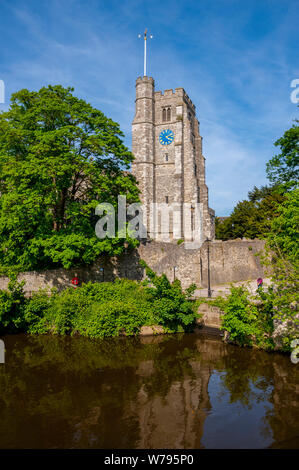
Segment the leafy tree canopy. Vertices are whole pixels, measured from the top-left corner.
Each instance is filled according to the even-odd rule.
[[[294,263],[298,263],[299,257],[299,187],[286,195],[286,199],[278,208],[278,216],[272,220],[271,230],[267,238],[270,246],[274,252],[279,253],[286,257],[290,261]]]
[[[0,266],[14,266],[21,270],[64,266],[68,268],[73,265],[93,262],[101,253],[116,254],[122,252],[123,240],[111,239],[99,240],[95,235],[94,229],[96,221],[94,214],[96,205],[100,202],[108,202],[116,206],[118,194],[126,195],[128,202],[138,201],[138,191],[134,177],[125,171],[133,160],[133,156],[123,144],[123,135],[118,125],[85,101],[74,96],[72,88],[64,88],[58,85],[45,87],[35,93],[24,89],[12,95],[10,109],[0,115]]]
[[[299,177],[299,128],[298,124],[294,124],[290,129],[286,131],[282,137],[275,142],[275,146],[280,147],[281,153],[273,157],[267,164],[267,175],[271,183],[278,184],[282,186],[286,190],[292,189],[298,185]],[[294,122],[299,123],[298,119]]]
[[[230,216],[223,219],[216,218],[216,238],[225,240],[239,238],[264,238],[270,232],[272,219],[278,215],[278,205],[283,202],[284,196],[276,187],[262,186],[260,189],[255,186],[253,190],[248,193],[248,200],[238,202]]]

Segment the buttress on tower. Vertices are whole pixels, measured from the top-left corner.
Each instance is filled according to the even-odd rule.
[[[147,230],[148,237],[157,240],[172,241],[180,239],[190,242],[196,242],[200,244],[207,239],[214,240],[215,212],[208,206],[208,189],[205,182],[205,159],[202,153],[202,138],[199,132],[199,123],[196,117],[195,107],[183,88],[176,88],[175,90],[155,91],[153,78],[145,76],[137,78],[136,85],[135,115],[132,125],[132,151],[135,157],[132,167],[132,171],[138,181],[140,189],[144,224]]]

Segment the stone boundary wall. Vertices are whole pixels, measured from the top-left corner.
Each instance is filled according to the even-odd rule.
[[[141,245],[138,250],[138,255],[147,262],[150,267],[159,274],[164,272],[171,281],[176,277],[181,280],[183,287],[188,287],[191,283],[195,283],[199,287],[207,287],[208,281],[208,247],[206,242],[200,248],[192,249],[186,249],[183,242],[180,246],[175,243],[149,242],[145,245]],[[252,280],[264,275],[264,271],[261,265],[259,258],[256,254],[264,249],[264,241],[258,239],[252,240],[237,240],[228,241],[217,241],[209,242],[210,278],[212,286],[233,282]]]
[[[175,277],[181,280],[184,289],[194,282],[198,287],[207,287],[208,271],[208,248],[206,242],[199,248],[187,249],[181,244],[152,241],[148,241],[141,244],[139,248],[120,257],[111,259],[101,258],[91,267],[73,268],[69,270],[60,269],[26,272],[19,275],[19,280],[26,280],[24,289],[27,295],[42,288],[50,289],[54,287],[60,290],[71,285],[71,279],[77,276],[81,282],[93,282],[112,281],[120,277],[126,277],[130,279],[140,280],[144,278],[144,271],[139,264],[139,259],[144,259],[149,266],[159,274],[165,273],[172,282]],[[264,275],[263,269],[256,254],[264,249],[264,242],[260,240],[244,240],[214,241],[209,243],[210,270],[211,286],[217,286],[225,283],[252,280]],[[0,289],[7,288],[8,277],[0,276]]]

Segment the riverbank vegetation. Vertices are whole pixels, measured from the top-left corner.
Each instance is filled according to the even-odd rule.
[[[142,326],[162,325],[165,332],[180,332],[193,330],[197,317],[197,303],[190,299],[196,286],[192,285],[184,292],[178,279],[171,284],[165,275],[158,276],[143,263],[148,277],[146,282],[139,282],[126,279],[119,279],[114,282],[88,283],[76,288],[71,287],[60,292],[52,291],[51,295],[44,291],[37,292],[30,298],[25,298],[22,288],[22,283],[18,283],[16,279],[11,280],[7,290],[0,290],[0,334],[23,331],[33,334],[52,334],[63,335],[67,334],[94,337],[112,337],[120,334],[131,335],[138,334]]]
[[[225,313],[221,328],[226,331],[226,339],[242,346],[253,346],[268,350],[275,349],[291,351],[291,341],[299,338],[299,249],[298,238],[299,216],[299,189],[295,189],[286,195],[284,203],[277,208],[278,217],[272,221],[272,228],[266,241],[266,248],[264,254],[260,255],[266,271],[271,280],[271,285],[264,289],[260,287],[254,295],[246,286],[238,287],[231,286],[230,295],[225,298],[219,298],[211,302],[218,307]]]
[[[248,345],[268,349],[291,350],[291,341],[299,338],[299,190],[298,186],[299,176],[299,126],[294,124],[275,145],[281,147],[281,153],[272,158],[267,165],[267,175],[272,186],[254,190],[249,195],[249,201],[243,201],[238,204],[229,218],[218,224],[218,237],[228,229],[229,236],[233,238],[237,236],[256,236],[265,240],[266,244],[265,252],[260,257],[265,267],[266,275],[271,278],[271,286],[264,290],[260,288],[254,296],[246,287],[236,288],[232,286],[230,295],[226,298],[220,298],[213,302],[225,312],[222,327],[226,332],[227,339],[240,345]],[[268,208],[264,212],[261,207]]]
[[[265,298],[265,293],[260,289],[257,295],[252,295],[245,286],[237,287],[232,286],[230,294],[225,298],[218,298],[212,303],[221,309],[224,313],[221,329],[225,331],[225,340],[243,346],[254,346],[262,349],[269,350],[274,349],[274,342],[272,336],[274,328],[273,321],[273,307],[272,302]]]

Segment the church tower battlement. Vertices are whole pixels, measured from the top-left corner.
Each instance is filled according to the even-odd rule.
[[[207,238],[214,239],[214,211],[208,207],[208,189],[205,182],[205,159],[202,153],[202,138],[199,131],[199,124],[196,114],[196,108],[183,88],[170,89],[163,92],[155,91],[153,78],[145,76],[137,78],[136,85],[135,115],[132,125],[132,151],[135,157],[132,167],[132,171],[139,183],[143,208],[144,221],[148,229],[148,234],[150,238],[166,240],[169,233],[169,241],[181,238],[190,241],[197,241],[201,243]],[[155,223],[151,222],[153,202],[155,206],[170,206],[175,207],[175,212],[169,214],[170,226],[168,233],[164,232],[163,215],[155,214]],[[190,211],[190,218],[191,231],[186,231],[184,223]],[[180,228],[179,234],[174,228],[178,220]],[[199,223],[195,223],[193,219],[195,215],[200,218]]]

